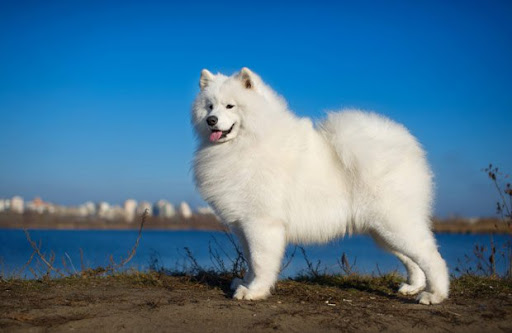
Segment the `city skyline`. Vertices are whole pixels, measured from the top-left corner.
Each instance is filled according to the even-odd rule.
[[[58,1],[49,3],[0,2],[0,141],[0,197],[19,195],[30,199],[39,196],[57,204],[74,205],[90,200],[120,203],[126,198],[155,202],[163,197],[173,202],[185,201],[194,206],[206,205],[195,190],[190,169],[195,143],[189,119],[190,106],[198,89],[199,72],[202,68],[230,75],[246,65],[257,73],[288,101],[290,109],[300,116],[321,119],[327,110],[356,107],[381,113],[405,125],[424,146],[435,176],[436,190],[434,216],[494,216],[498,195],[482,169],[491,163],[512,174],[512,157],[509,153],[508,135],[512,117],[512,21],[512,4],[508,2],[441,2],[412,3],[405,1],[326,2],[308,3],[261,2],[249,4],[230,2],[188,4],[132,2],[86,3]]]
[[[144,201],[137,201],[130,198],[125,200],[120,204],[114,204],[104,201],[93,202],[89,200],[78,205],[66,206],[44,201],[39,196],[30,201],[25,201],[23,197],[19,196],[15,196],[11,198],[0,198],[0,212],[11,212],[19,214],[30,212],[41,214],[52,214],[73,217],[87,217],[94,216],[105,219],[110,220],[122,219],[132,223],[137,217],[146,213],[152,216],[170,218],[178,215],[186,219],[190,218],[194,214],[214,214],[213,210],[208,206],[198,206],[193,209],[186,201],[182,201],[178,204],[174,204],[165,199],[161,199],[155,202]]]

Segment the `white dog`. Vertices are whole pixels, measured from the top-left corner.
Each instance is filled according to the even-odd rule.
[[[425,289],[418,297],[419,302],[425,304],[438,304],[449,296],[449,279],[447,267],[438,250],[430,226],[432,195],[432,174],[426,161],[424,151],[412,135],[402,126],[377,114],[351,110],[331,114],[315,128],[310,119],[297,117],[288,110],[286,102],[249,69],[244,68],[238,73],[229,77],[203,70],[200,79],[200,91],[193,105],[192,119],[199,141],[194,163],[195,182],[203,197],[240,240],[249,263],[249,269],[243,280],[235,279],[232,284],[235,299],[257,300],[266,298],[277,279],[281,261],[287,242],[313,243],[324,242],[353,233],[369,233],[381,246],[395,254],[406,267],[409,280],[398,289],[401,294],[415,294]]]

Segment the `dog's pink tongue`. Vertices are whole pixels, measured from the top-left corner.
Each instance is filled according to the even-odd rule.
[[[209,138],[211,142],[214,142],[219,140],[222,135],[222,131],[213,131],[210,136]]]

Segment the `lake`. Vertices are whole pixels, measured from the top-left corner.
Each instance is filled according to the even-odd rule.
[[[127,266],[140,270],[147,270],[152,263],[170,270],[186,270],[192,266],[186,255],[185,246],[203,268],[214,267],[214,263],[210,257],[211,249],[218,252],[229,266],[229,258],[235,257],[235,250],[223,232],[184,231],[157,231],[151,230],[143,232],[136,254]],[[55,267],[62,267],[62,257],[68,266],[80,271],[80,249],[83,249],[84,265],[91,268],[109,265],[111,254],[117,262],[127,256],[137,237],[137,231],[101,230],[76,231],[68,230],[34,230],[29,233],[36,243],[42,242],[41,250],[46,253],[55,252]],[[370,237],[362,235],[343,238],[324,245],[312,245],[304,246],[308,258],[315,264],[320,260],[320,268],[330,273],[340,272],[338,261],[344,252],[350,263],[354,263],[356,272],[368,274],[377,274],[397,271],[403,275],[405,271],[398,259],[377,247]],[[31,279],[33,275],[28,269],[23,272],[19,272],[33,252],[22,230],[8,229],[0,229],[0,268],[3,276],[20,275]],[[465,262],[466,255],[474,259],[473,250],[475,244],[480,244],[488,248],[490,235],[485,234],[450,234],[436,234],[440,252],[447,262],[451,273],[458,276],[457,267],[462,268],[460,261]],[[293,259],[281,274],[281,278],[292,277],[305,271],[306,263],[301,251],[297,250]],[[511,235],[495,235],[494,239],[498,252],[510,241]],[[497,262],[498,271],[502,273],[506,270],[505,261],[498,255]],[[294,246],[289,246],[286,251],[289,257],[294,250]],[[32,262],[31,268],[37,268],[36,264]],[[466,265],[476,267],[471,262]]]

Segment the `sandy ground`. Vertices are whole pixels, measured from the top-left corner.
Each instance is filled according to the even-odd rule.
[[[392,290],[395,286],[374,288],[364,283],[349,284],[344,287],[291,281],[283,281],[278,284],[273,296],[265,301],[254,302],[232,300],[226,283],[191,281],[187,278],[109,277],[40,282],[12,281],[0,282],[0,332],[66,332],[70,331],[87,332],[114,332],[118,331],[145,332],[365,332],[512,332],[512,288],[509,283],[504,286],[498,283],[482,281],[456,286],[451,298],[441,305],[427,306],[416,304],[412,297],[399,296]]]

